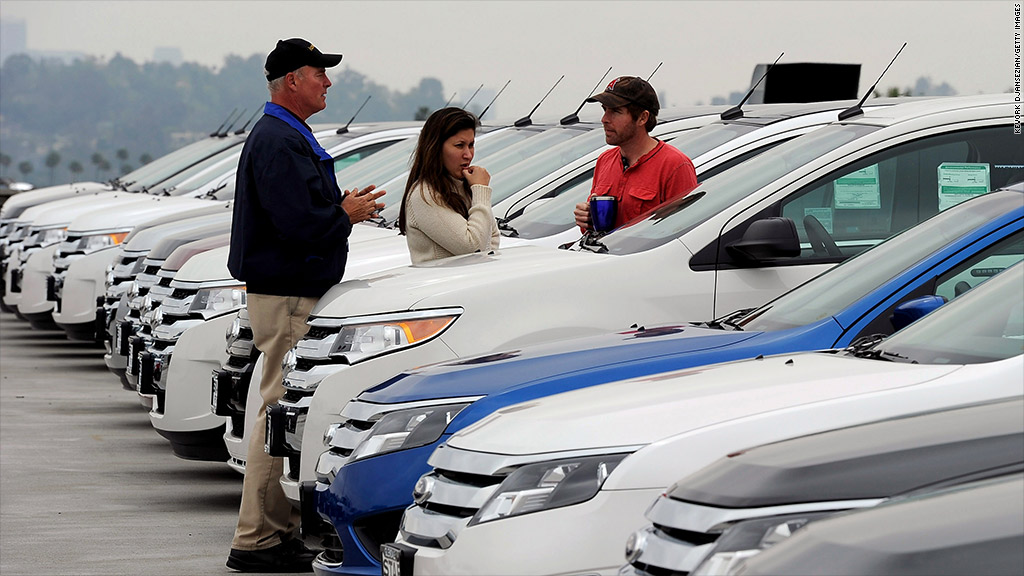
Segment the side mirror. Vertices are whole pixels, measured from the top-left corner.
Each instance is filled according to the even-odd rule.
[[[935,310],[947,302],[946,297],[938,296],[928,295],[905,302],[896,307],[890,319],[890,321],[895,331],[900,330],[915,321]]]
[[[739,261],[750,264],[754,264],[762,261],[782,258],[797,257],[801,254],[800,244],[795,224],[791,219],[783,217],[771,217],[752,222],[740,240],[726,247],[727,254]]]

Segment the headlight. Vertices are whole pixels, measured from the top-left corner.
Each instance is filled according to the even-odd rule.
[[[455,416],[470,403],[443,405],[422,407],[396,411],[385,415],[370,429],[369,434],[353,451],[351,455],[352,461],[380,454],[429,445],[438,439]]]
[[[544,462],[522,466],[509,475],[468,524],[473,525],[498,519],[577,504],[594,497],[613,470],[629,454],[615,454]]]
[[[82,237],[77,243],[76,250],[77,251],[89,254],[103,248],[118,245],[122,242],[127,235],[129,231],[91,235]]]
[[[364,322],[343,325],[330,352],[331,356],[341,356],[350,364],[412,345],[424,342],[442,333],[460,314],[462,310],[446,309],[377,316]]]
[[[55,229],[41,230],[36,232],[26,241],[26,245],[33,245],[48,246],[54,243],[61,242],[66,236],[66,228],[53,228]]]
[[[227,287],[200,289],[194,298],[189,312],[201,314],[205,320],[237,310],[246,305],[246,291],[245,286],[231,286]]]
[[[788,538],[794,532],[809,522],[836,514],[833,512],[821,512],[809,514],[778,516],[748,520],[738,523],[727,529],[717,541],[705,560],[690,574],[694,576],[702,576],[731,574],[741,566],[745,560]]]

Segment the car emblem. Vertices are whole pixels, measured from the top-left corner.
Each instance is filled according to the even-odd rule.
[[[413,493],[414,502],[418,505],[422,506],[430,499],[436,481],[434,477],[427,475],[423,475],[417,482],[414,488]]]

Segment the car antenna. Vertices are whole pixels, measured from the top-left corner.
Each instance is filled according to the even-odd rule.
[[[257,108],[247,122],[240,128],[233,133],[239,135],[244,134],[248,127],[252,122],[260,111],[259,108]]]
[[[646,80],[649,82],[649,81],[653,76],[660,68],[663,64],[663,62],[659,62],[658,66],[655,69],[648,77]]]
[[[769,72],[784,54],[784,51],[765,71],[761,78],[755,83],[751,87],[741,101],[734,107],[723,112],[720,117],[723,120],[732,120],[744,117],[742,107],[751,96],[757,87],[766,77]]]
[[[495,96],[492,100],[484,109],[478,116],[478,120],[482,118],[493,104],[509,84],[511,80],[509,80],[503,87]]]
[[[533,123],[531,117],[547,97],[561,81],[564,77],[564,73],[548,91],[531,111],[528,115],[514,122],[514,127],[524,127],[529,126]]]
[[[863,114],[862,106],[866,100],[874,91],[878,83],[900,54],[907,44],[905,41],[902,46],[889,64],[868,91],[864,95],[858,103],[851,107],[839,113],[838,120],[842,121],[853,117],[859,115]]]
[[[343,134],[347,133],[350,125],[368,102],[372,95],[368,95],[366,99],[362,104],[356,111],[350,119],[346,125],[340,128],[336,132],[336,134]]]
[[[232,110],[227,119],[213,132],[208,136],[213,137],[218,137],[224,128],[228,123],[228,122],[234,115],[237,110],[237,107]]]
[[[593,94],[605,79],[610,72],[612,68],[610,66],[594,88],[582,102],[575,112],[562,118],[559,123],[562,125],[570,125],[579,122],[578,114],[586,103],[587,98],[593,95]]]
[[[452,95],[446,102],[443,107],[444,108],[448,107],[451,102],[457,94],[457,91],[452,94]]]
[[[217,135],[222,138],[227,136],[231,129],[238,120],[244,114],[245,110],[239,112],[238,116],[233,119],[229,124],[228,127]]]
[[[484,84],[481,84],[465,103],[461,106],[461,108],[466,109],[466,108],[471,101],[472,101],[482,88]]]

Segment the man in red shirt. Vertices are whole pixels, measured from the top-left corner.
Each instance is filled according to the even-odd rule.
[[[604,111],[602,122],[606,143],[615,147],[601,154],[596,164],[591,192],[591,196],[612,196],[616,198],[615,229],[668,200],[683,196],[695,188],[697,183],[694,167],[690,159],[677,149],[649,135],[656,124],[660,105],[653,87],[646,81],[638,77],[622,76],[612,81],[603,92],[588,98],[586,102],[600,102]],[[575,223],[585,231],[591,227],[589,203],[578,203],[574,211]]]

